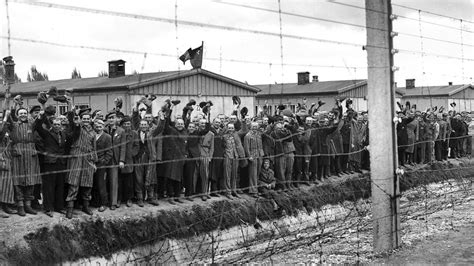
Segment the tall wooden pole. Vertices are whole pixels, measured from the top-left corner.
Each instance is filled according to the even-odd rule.
[[[368,77],[368,99],[369,129],[372,201],[373,229],[374,236],[373,243],[375,252],[389,251],[397,247],[398,243],[399,220],[397,215],[398,205],[398,182],[395,172],[397,166],[396,129],[393,121],[395,116],[395,90],[393,74],[393,58],[392,54],[393,46],[392,42],[391,4],[391,0],[365,0],[366,12],[366,25],[372,26],[367,31]]]

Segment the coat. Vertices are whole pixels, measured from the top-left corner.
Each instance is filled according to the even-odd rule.
[[[215,147],[214,146],[214,134],[212,131],[208,131],[207,133],[203,135],[200,139],[200,143],[199,148],[200,152],[200,156],[204,158],[212,158],[213,156]]]
[[[111,145],[112,151],[112,155],[111,164],[113,165],[117,165],[121,162],[125,162],[125,158],[127,150],[127,142],[125,136],[125,130],[121,127],[117,127],[115,128],[109,127],[107,131],[107,132],[111,137],[112,142]]]
[[[3,126],[3,121],[0,121],[0,164],[3,166],[0,170],[0,203],[14,204],[14,188],[12,176],[11,158],[10,149],[10,141],[9,136],[5,133],[7,133],[7,128]]]
[[[112,142],[112,137],[108,134],[104,132],[103,132],[101,136],[100,137],[96,139],[96,144],[97,156],[98,160],[96,166],[99,167],[106,166],[110,165],[113,155]]]
[[[344,124],[344,120],[340,120],[338,124],[334,124],[330,126],[329,125],[329,130],[327,135],[326,137],[326,141],[328,148],[328,154],[333,157],[336,156],[340,156],[343,152],[343,141],[340,132],[341,129]]]
[[[349,161],[356,162],[360,165],[361,161],[362,150],[364,146],[363,143],[365,135],[365,126],[363,122],[353,120],[349,123],[351,123],[351,134],[349,154]]]
[[[407,143],[406,152],[410,153],[414,153],[414,145],[418,140],[418,133],[419,135],[418,128],[418,120],[414,119],[414,120],[407,124],[406,129],[407,127]]]
[[[41,184],[40,169],[38,155],[36,150],[35,143],[33,120],[29,120],[25,122],[17,121],[17,122],[10,120],[9,127],[10,133],[10,137],[12,141],[12,165],[13,169],[12,173],[14,185],[27,186],[33,186],[31,185]]]
[[[133,158],[135,157],[138,152],[138,142],[135,141],[138,137],[136,132],[132,130],[128,131],[124,130],[122,138],[124,139],[125,145],[125,154],[124,161],[123,161],[125,165],[124,168],[120,169],[120,172],[126,174],[133,173],[134,167],[134,162]]]
[[[70,111],[67,116],[70,124],[70,131],[68,134],[72,135],[72,143],[70,151],[71,157],[68,158],[67,167],[69,171],[67,174],[66,183],[76,186],[87,187],[93,187],[93,176],[95,169],[95,163],[97,162],[96,141],[95,132],[91,129],[85,126],[75,124],[73,120],[74,114]]]
[[[65,131],[60,131],[59,133],[55,133],[52,129],[48,130],[43,127],[44,122],[47,118],[44,116],[40,116],[35,122],[34,128],[40,137],[44,146],[44,163],[51,164],[66,164],[67,160],[66,155],[66,146],[70,144],[71,140],[71,136],[67,137]]]
[[[170,125],[169,117],[166,120],[163,134],[165,137],[163,141],[163,156],[164,170],[163,176],[174,181],[181,182],[183,177],[183,170],[185,161],[188,156],[187,151],[187,143],[188,133],[186,129],[179,131],[175,128]]]
[[[258,158],[262,158],[264,155],[264,153],[262,141],[262,135],[260,132],[256,131],[250,131],[245,135],[244,140],[243,146],[245,151],[245,154],[247,158],[251,157],[256,159]]]
[[[400,123],[398,123],[396,128],[397,130],[397,141],[399,148],[404,149],[408,146],[408,140],[407,125],[413,121],[413,118],[403,118]]]

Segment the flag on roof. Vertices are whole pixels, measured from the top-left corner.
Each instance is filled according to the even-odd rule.
[[[194,68],[201,68],[202,64],[203,49],[203,45],[200,46],[200,47],[193,49],[189,48],[184,54],[179,57],[180,60],[185,64],[186,61],[190,60],[191,64],[193,67]]]

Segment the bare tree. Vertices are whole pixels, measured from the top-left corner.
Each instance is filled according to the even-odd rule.
[[[108,72],[103,70],[98,73],[98,77],[108,77]]]
[[[37,69],[35,65],[32,65],[30,71],[27,76],[27,80],[28,82],[39,81],[48,81],[49,79],[47,74],[46,73],[42,73],[39,71]]]
[[[71,77],[73,79],[79,79],[83,78],[81,76],[80,70],[79,72],[75,67],[72,72]]]

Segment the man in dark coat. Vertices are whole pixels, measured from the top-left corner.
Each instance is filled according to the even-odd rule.
[[[156,170],[156,145],[155,141],[158,135],[163,131],[164,125],[164,121],[162,118],[159,124],[150,128],[150,123],[145,120],[141,120],[139,124],[139,129],[137,132],[137,137],[134,141],[138,143],[138,151],[134,158],[135,166],[135,191],[139,206],[143,207],[144,194],[146,191],[149,203],[156,206],[159,205],[155,195],[155,186],[157,185]]]
[[[169,198],[169,204],[175,204],[175,202],[182,203],[182,202],[179,198],[181,193],[183,178],[183,170],[185,161],[188,156],[186,148],[188,139],[188,133],[183,119],[176,119],[174,126],[171,123],[171,112],[167,112],[165,120],[165,125],[163,135],[164,135],[163,148],[163,161],[165,169],[164,177],[168,178],[167,183],[168,187],[167,191]]]
[[[405,152],[408,145],[408,132],[407,125],[413,120],[412,116],[411,118],[407,118],[403,112],[399,112],[398,115],[399,121],[396,128],[397,130],[397,137],[398,151],[399,163],[402,167],[406,162],[406,154]]]
[[[58,118],[53,119],[51,129],[45,129],[43,125],[46,124],[46,115],[42,111],[35,123],[35,129],[41,138],[44,145],[45,152],[43,169],[42,182],[43,206],[46,214],[51,217],[53,216],[53,210],[57,212],[62,212],[64,208],[64,184],[66,172],[66,159],[64,158],[66,154],[66,144],[67,140],[66,135],[62,128],[61,120]]]

